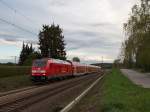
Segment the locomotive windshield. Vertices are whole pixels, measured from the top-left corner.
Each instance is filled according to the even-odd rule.
[[[33,66],[36,67],[42,67],[46,66],[47,62],[47,60],[36,60],[33,62]]]

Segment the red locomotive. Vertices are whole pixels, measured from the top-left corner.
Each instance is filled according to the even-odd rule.
[[[38,59],[33,61],[32,70],[32,80],[35,81],[44,81],[51,78],[59,77],[74,76],[81,75],[89,73],[99,72],[101,69],[101,67],[90,65],[83,64],[75,62],[68,61],[64,61],[56,59],[51,59],[47,58],[49,59]]]

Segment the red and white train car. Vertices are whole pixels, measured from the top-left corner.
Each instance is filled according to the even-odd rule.
[[[56,59],[52,59],[48,58],[49,59],[38,59],[33,61],[32,70],[32,80],[35,81],[44,81],[51,78],[58,77],[75,76],[77,76],[89,73],[95,72],[99,72],[101,69],[101,68],[96,66],[83,64],[75,62],[68,61],[64,61]]]

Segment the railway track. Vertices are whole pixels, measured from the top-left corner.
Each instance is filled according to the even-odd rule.
[[[14,90],[7,92],[0,93],[0,97],[6,96],[7,95],[14,94],[20,92],[26,91],[32,89],[39,87],[37,86],[30,86],[32,87],[21,88],[23,89]]]
[[[51,87],[50,85],[45,86],[43,87],[39,87],[32,90],[33,89],[22,91],[24,92],[19,92],[14,94],[10,94],[12,95],[11,97],[4,96],[0,97],[0,112],[15,112],[20,111],[25,108],[43,100],[49,98],[47,97],[52,97],[62,92],[72,88],[80,85],[81,84],[88,84],[92,82],[100,76],[96,74],[92,75],[89,75],[81,77],[76,78],[71,80],[68,80],[62,83],[56,84],[56,85]],[[32,92],[32,94],[29,94],[29,92]],[[15,95],[19,95],[18,97]],[[14,96],[13,95],[15,96],[17,97],[12,97]]]
[[[0,93],[0,97],[1,97],[13,94],[20,92],[26,91],[29,90],[36,88],[42,87],[46,85],[44,84],[53,84],[59,82],[57,80],[53,80],[45,83],[37,84],[39,83],[36,84],[35,82],[35,86],[32,86],[19,89],[15,90],[7,91],[9,92],[4,92]],[[68,78],[68,80],[69,80],[69,79]]]

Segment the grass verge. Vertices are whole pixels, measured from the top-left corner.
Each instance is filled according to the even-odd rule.
[[[33,84],[30,79],[29,75],[22,75],[18,76],[8,77],[0,78],[0,92],[10,91],[11,90],[18,89],[24,87],[30,86],[33,85]]]
[[[102,112],[150,112],[150,89],[146,89],[141,87],[134,84],[117,69],[113,69],[105,78],[104,86],[103,90],[102,105]]]
[[[0,92],[8,91],[11,90],[20,88],[28,86],[33,85],[31,81],[30,80],[29,73],[30,75],[31,67],[29,66],[8,66],[0,65]]]
[[[112,69],[111,72],[108,73],[101,82],[97,85],[82,99],[80,103],[75,106],[70,112],[150,112],[150,89],[146,89],[134,84],[117,69]]]

